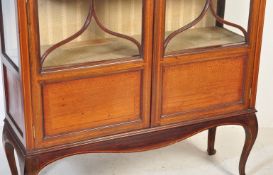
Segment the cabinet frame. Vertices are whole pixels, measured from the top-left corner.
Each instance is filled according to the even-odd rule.
[[[161,113],[160,114],[162,71],[162,67],[177,64],[184,64],[186,60],[179,60],[174,57],[168,57],[164,58],[162,50],[164,29],[164,20],[162,14],[164,14],[164,4],[165,0],[148,0],[144,1],[146,10],[150,14],[144,18],[146,31],[143,35],[145,39],[144,55],[144,60],[131,60],[127,62],[116,62],[114,64],[94,66],[96,65],[82,65],[66,68],[42,71],[40,64],[39,43],[37,35],[32,35],[38,31],[37,19],[37,0],[29,0],[25,1],[17,0],[20,49],[20,65],[17,70],[10,63],[2,54],[4,70],[8,70],[15,74],[19,81],[23,100],[22,104],[23,112],[21,115],[24,119],[24,130],[20,133],[10,117],[6,114],[4,130],[3,131],[3,142],[12,174],[17,175],[19,171],[23,174],[30,175],[37,175],[42,168],[55,161],[65,157],[77,154],[92,153],[100,153],[105,152],[110,153],[123,153],[145,151],[163,147],[178,142],[205,130],[209,130],[208,152],[210,155],[215,154],[214,145],[216,127],[226,125],[237,125],[241,126],[245,129],[246,139],[239,166],[240,174],[245,175],[245,167],[247,159],[257,136],[258,128],[255,105],[256,99],[259,65],[266,0],[252,0],[250,13],[249,36],[249,43],[232,47],[214,48],[205,53],[206,50],[196,50],[190,53],[176,55],[178,57],[191,57],[188,61],[196,60],[201,56],[217,58],[222,58],[228,53],[232,55],[239,56],[248,57],[248,62],[245,63],[246,76],[245,99],[241,106],[239,106],[235,112],[221,114],[213,113],[217,116],[208,118],[182,122],[178,120],[173,123],[163,122],[160,121]],[[53,142],[44,142],[41,127],[43,123],[41,105],[42,97],[41,92],[43,83],[52,83],[90,77],[126,72],[130,71],[142,71],[143,79],[142,87],[143,99],[142,111],[144,111],[145,121],[142,128],[121,133],[93,139],[88,137],[81,139],[62,140]],[[17,170],[14,155],[14,149],[16,150],[19,160],[20,170]],[[7,82],[7,76],[5,76],[3,81]]]
[[[123,126],[123,133],[127,130],[146,128],[150,126],[150,102],[151,72],[152,54],[150,51],[152,47],[152,28],[153,21],[152,17],[153,11],[153,0],[142,1],[143,5],[143,31],[142,35],[143,39],[142,45],[143,45],[143,59],[124,59],[111,61],[101,64],[92,63],[90,64],[82,64],[45,70],[42,69],[40,59],[41,58],[39,50],[40,50],[39,36],[38,13],[38,8],[37,4],[38,0],[29,0],[28,6],[29,26],[30,33],[35,33],[37,34],[29,38],[31,50],[30,57],[32,68],[31,66],[32,81],[32,92],[33,96],[32,99],[33,113],[37,116],[33,118],[35,125],[35,135],[34,148],[40,148],[54,146],[74,141],[80,141],[84,139],[90,138],[90,133],[95,132],[99,132],[91,128],[90,131],[85,131],[85,134],[79,132],[78,136],[70,137],[72,136],[57,137],[50,140],[45,139],[44,132],[41,128],[43,128],[43,106],[42,102],[43,100],[42,89],[43,85],[48,83],[72,80],[76,80],[89,77],[95,77],[109,75],[119,73],[123,73],[135,71],[140,71],[142,76],[141,81],[141,105],[142,121],[135,123],[134,121],[132,124],[128,123]],[[117,129],[122,126],[116,125]],[[146,19],[144,16],[149,16]]]
[[[259,25],[254,25],[259,19],[259,15],[261,8],[260,4],[260,0],[251,0],[250,6],[250,10],[248,30],[248,42],[244,44],[232,45],[233,46],[213,47],[213,46],[208,49],[200,49],[198,48],[183,52],[178,52],[173,55],[164,55],[165,21],[165,8],[166,0],[158,0],[155,4],[155,19],[154,44],[153,63],[153,90],[152,105],[153,103],[152,112],[152,126],[159,126],[163,124],[169,124],[173,122],[179,122],[179,119],[172,121],[167,121],[162,123],[161,120],[164,120],[162,114],[162,83],[163,71],[164,67],[171,65],[177,65],[181,64],[191,63],[202,60],[202,57],[214,59],[219,58],[226,53],[237,55],[243,55],[248,58],[244,65],[245,73],[245,87],[243,99],[242,104],[235,107],[234,111],[241,111],[245,113],[249,110],[254,110],[253,102],[255,98],[255,81],[253,81],[253,71],[254,62],[257,62],[257,58],[255,46],[256,47],[260,48],[259,43],[255,43],[259,40],[256,39],[259,28]],[[215,113],[209,114],[212,116],[218,116],[222,113],[233,112],[228,110],[220,112],[215,109]],[[221,11],[219,8],[218,12],[220,16],[224,15],[219,12]],[[179,112],[178,114],[173,114],[180,116]],[[223,7],[223,3],[220,7]],[[208,117],[207,120],[211,120]]]

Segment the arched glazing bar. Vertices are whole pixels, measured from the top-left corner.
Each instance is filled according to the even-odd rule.
[[[223,24],[234,27],[240,30],[243,34],[245,38],[245,41],[248,42],[248,34],[246,30],[241,26],[230,22],[223,19],[222,17],[218,16],[217,12],[215,11],[213,1],[211,0],[206,0],[206,2],[200,14],[196,19],[182,27],[176,30],[167,36],[164,42],[164,49],[165,51],[167,47],[171,40],[178,35],[191,28],[197,24],[205,17],[206,13],[210,10],[212,14],[215,18],[218,23]]]
[[[142,53],[142,47],[140,43],[134,38],[123,34],[112,31],[103,25],[100,21],[97,15],[95,7],[95,0],[90,0],[90,4],[88,14],[84,23],[80,30],[69,37],[55,44],[49,48],[45,51],[41,58],[41,64],[43,64],[50,53],[57,49],[58,48],[72,41],[78,37],[86,31],[91,23],[93,17],[96,23],[99,27],[101,29],[105,32],[111,35],[121,38],[125,39],[132,42],[133,43],[137,46],[139,53],[140,57]]]

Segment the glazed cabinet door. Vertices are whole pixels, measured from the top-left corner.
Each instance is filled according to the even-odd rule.
[[[152,111],[153,117],[153,126],[184,122],[191,122],[229,115],[233,113],[244,113],[248,111],[249,107],[249,102],[251,78],[251,69],[253,62],[253,51],[254,41],[253,37],[254,29],[250,25],[255,19],[254,13],[255,1],[247,0],[243,1],[231,0],[156,0],[155,32],[154,39],[155,47],[154,52],[155,58],[154,67],[155,71],[153,85],[155,90],[153,92],[153,107]]]
[[[35,139],[36,147],[46,147],[103,137],[146,128],[150,126],[150,105],[152,40],[153,0],[69,0],[65,1],[57,0],[29,0],[30,29],[33,33],[32,42],[32,56],[31,60],[33,64],[32,70],[33,78],[33,108],[35,116],[36,137]]]
[[[21,61],[20,32],[21,34],[19,20],[20,22],[18,6],[20,6],[20,1],[18,4],[17,0],[0,0],[0,34],[1,58],[1,67],[0,71],[3,71],[4,87],[5,97],[5,121],[11,126],[22,143],[25,145],[25,131],[24,108],[23,103],[22,82],[21,75],[22,77],[21,65]]]

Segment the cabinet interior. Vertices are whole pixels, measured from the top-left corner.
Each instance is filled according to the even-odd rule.
[[[43,67],[52,67],[89,62],[94,62],[124,58],[141,58],[142,52],[133,42],[109,34],[104,31],[98,26],[93,17],[91,23],[83,33],[73,40],[53,50],[45,59],[43,63]],[[80,30],[84,24],[89,10],[90,4],[93,0],[38,0],[41,57],[51,47],[57,43],[71,36]],[[143,0],[94,0],[96,13],[101,23],[109,30],[125,35],[134,39],[142,46],[143,25],[142,17],[146,17],[143,13]],[[217,27],[215,17],[209,11],[200,22],[184,32],[178,35],[168,44],[165,53],[169,53],[189,49],[219,45],[224,45],[244,42],[245,38],[241,35],[233,32],[222,27]],[[204,8],[205,0],[166,0],[165,38],[174,31],[196,19]],[[217,7],[217,0],[213,0],[215,10]]]
[[[98,27],[94,20],[93,16],[91,23],[85,31],[80,36],[68,43],[54,50],[46,59],[43,65],[44,67],[65,65],[70,64],[89,62],[93,62],[121,58],[139,57],[140,54],[136,45],[129,41],[106,33]],[[91,1],[89,0],[39,0],[39,17],[40,33],[41,55],[50,47],[74,34],[80,30],[84,23],[88,14]],[[96,13],[101,23],[109,30],[129,36],[141,43],[142,25],[142,0],[96,0],[94,5]]]
[[[217,26],[217,20],[213,15],[210,8],[208,10],[202,19],[196,24],[192,27],[177,35],[171,40],[165,49],[165,54],[169,54],[189,49],[204,48],[214,46],[223,46],[236,44],[245,42],[245,38],[242,32],[226,25]],[[166,0],[165,31],[165,39],[172,33],[182,27],[192,22],[198,18],[204,8],[206,4],[206,0]],[[217,14],[218,0],[212,0],[213,8]],[[228,11],[231,9],[224,9],[224,11]],[[228,22],[233,22],[232,20]],[[236,30],[229,30],[234,29]]]

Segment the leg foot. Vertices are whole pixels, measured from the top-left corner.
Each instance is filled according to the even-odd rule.
[[[214,155],[216,154],[215,145],[216,128],[216,127],[213,128],[209,129],[208,132],[208,150],[207,148],[208,155]]]
[[[37,175],[39,174],[39,170],[35,168],[38,168],[35,166],[38,166],[31,163],[33,161],[29,161],[29,163],[26,159],[23,163],[22,161],[20,165],[20,170],[22,175]]]
[[[10,169],[12,175],[18,175],[14,153],[15,148],[14,147],[13,143],[11,142],[9,138],[10,136],[6,129],[6,127],[4,127],[2,138],[2,140],[4,148],[8,162]]]
[[[18,142],[11,132],[9,128],[10,126],[6,123],[5,123],[3,131],[2,139],[4,148],[11,172],[12,175],[22,175],[38,175],[40,166],[39,165],[39,161],[35,159],[31,159],[26,156],[22,151],[18,145]],[[18,170],[17,168],[14,153],[15,150],[18,156],[19,168]]]
[[[247,119],[243,125],[244,129],[245,129],[246,137],[244,146],[240,160],[239,170],[240,174],[241,175],[245,175],[245,168],[247,160],[254,144],[257,137],[258,131],[258,124],[256,114],[252,115]]]
[[[16,164],[14,153],[14,148],[11,144],[7,143],[4,143],[4,147],[7,159],[8,159],[8,162],[12,175],[18,175]]]

